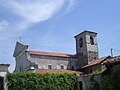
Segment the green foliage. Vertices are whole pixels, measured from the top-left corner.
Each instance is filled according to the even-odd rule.
[[[107,69],[103,72],[102,73],[102,77],[107,76],[105,75],[110,75],[112,71],[112,68],[111,67],[107,67]]]
[[[102,73],[100,70],[97,69],[90,74],[90,75],[94,75]]]
[[[13,74],[8,73],[7,76],[7,82],[8,90],[76,90],[77,86],[76,88],[77,83],[76,85],[76,80],[78,76],[76,74],[72,73],[46,73],[42,74],[38,73],[11,73]]]
[[[90,86],[89,90],[100,90],[100,87],[97,81],[95,80],[94,79],[94,74],[90,79]]]
[[[114,88],[116,88],[115,84],[116,86],[116,82],[114,78],[110,75],[107,75],[103,77],[101,81],[101,86],[102,90],[117,90]]]

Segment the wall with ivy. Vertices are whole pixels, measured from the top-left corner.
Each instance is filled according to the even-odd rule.
[[[95,75],[85,75],[81,76],[78,80],[78,90],[80,90],[80,87],[79,82],[82,82],[83,87],[82,85],[83,90],[101,90],[100,89],[101,75],[102,74],[97,74]],[[97,88],[98,89],[96,89],[96,88]]]
[[[77,90],[77,86],[76,81],[78,76],[76,74],[72,73],[46,73],[42,74],[38,73],[8,73],[7,76],[7,82],[8,90]]]
[[[118,77],[120,77],[117,75],[120,75],[119,73],[120,69],[119,70],[117,66],[117,69],[115,64],[113,67],[107,67],[107,71],[106,69],[102,74],[101,87],[102,90],[119,90],[118,86],[119,88],[119,84],[120,83],[116,82],[120,80]],[[119,68],[120,68],[120,67],[119,66]]]

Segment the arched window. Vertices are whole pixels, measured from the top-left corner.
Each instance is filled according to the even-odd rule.
[[[91,45],[94,45],[94,39],[91,35],[90,37],[90,41]]]
[[[48,69],[52,69],[52,65],[50,63],[48,66]]]
[[[62,65],[60,65],[60,69],[64,69],[64,66]]]
[[[83,40],[84,39],[80,38],[80,47],[83,47]]]
[[[83,90],[83,85],[82,81],[79,81],[79,86],[80,90]]]
[[[0,90],[4,90],[4,77],[1,77],[0,75]]]

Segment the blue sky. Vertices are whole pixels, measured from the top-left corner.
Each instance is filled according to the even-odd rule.
[[[0,63],[5,63],[11,64],[10,69],[8,70],[13,71],[15,66],[15,60],[12,55],[13,55],[13,53],[16,42],[20,40],[19,38],[21,35],[22,39],[21,38],[22,42],[29,45],[29,49],[32,50],[36,50],[41,51],[67,53],[74,54],[75,52],[75,43],[74,36],[83,31],[86,29],[90,31],[93,31],[98,33],[99,55],[100,57],[110,55],[110,48],[113,48],[117,50],[120,50],[120,46],[119,48],[120,42],[119,43],[120,35],[120,4],[119,6],[120,1],[118,0],[97,0],[99,1],[93,0],[1,0],[0,3],[0,56]],[[113,50],[114,55],[119,55],[120,53],[120,52],[114,51]]]

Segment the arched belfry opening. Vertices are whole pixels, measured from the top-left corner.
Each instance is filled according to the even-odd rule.
[[[80,38],[80,48],[83,47],[83,38]]]
[[[94,45],[94,39],[91,35],[90,37],[90,44],[93,45]]]

